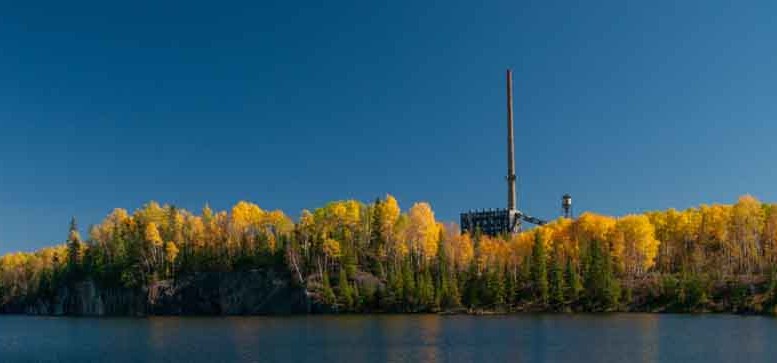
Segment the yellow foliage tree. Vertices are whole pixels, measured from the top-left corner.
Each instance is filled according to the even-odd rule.
[[[177,257],[179,253],[179,250],[175,243],[171,241],[168,241],[165,246],[165,260],[170,270],[171,274],[174,274],[175,268],[175,262]]]
[[[646,215],[629,215],[622,218],[618,219],[613,229],[610,243],[614,252],[613,257],[621,270],[626,272],[630,276],[638,276],[642,274],[654,265],[659,245],[659,241],[655,239],[655,229]]]
[[[392,237],[393,228],[399,218],[401,211],[397,201],[391,194],[387,194],[384,200],[379,204],[380,212],[382,219],[381,231],[383,234],[384,239],[388,240]]]
[[[340,244],[337,240],[330,238],[325,238],[322,248],[324,254],[328,257],[333,258],[337,258],[341,257],[341,249]]]
[[[157,202],[151,201],[145,205],[139,210],[135,211],[135,216],[143,223],[155,223],[158,228],[162,228],[166,226],[167,222],[165,207],[160,206]]]
[[[765,208],[765,220],[762,235],[762,244],[764,247],[765,266],[777,266],[777,204],[771,204]]]
[[[431,208],[428,203],[422,202],[413,205],[409,211],[409,218],[410,222],[409,229],[409,235],[417,253],[424,258],[428,260],[437,255],[438,246],[439,228]]]
[[[592,241],[597,241],[606,245],[608,236],[610,235],[610,231],[614,228],[616,222],[614,218],[593,213],[585,212],[575,221],[571,227],[573,240],[582,257],[589,249]]]
[[[517,269],[526,259],[532,252],[532,248],[536,237],[533,233],[525,232],[514,236],[512,236],[508,243],[509,261],[513,269]]]
[[[730,245],[728,246],[731,257],[736,264],[737,270],[741,273],[753,273],[759,265],[758,260],[760,253],[759,239],[764,220],[764,212],[761,203],[756,199],[748,194],[739,198],[738,202],[733,206],[731,220],[729,236]]]
[[[155,222],[151,222],[146,225],[144,236],[146,240],[156,247],[161,247],[163,242],[161,237],[157,226]]]
[[[477,264],[478,271],[484,271],[491,269],[500,270],[504,265],[507,259],[506,258],[508,254],[508,249],[505,243],[501,239],[488,236],[482,236],[478,245],[477,258],[478,259]]]
[[[400,219],[401,211],[397,200],[388,193],[385,198],[378,206],[379,207],[382,220],[380,226],[380,232],[386,244],[386,247],[389,253],[394,256],[403,256],[408,252],[402,241],[398,241],[397,234],[397,225]]]
[[[188,238],[192,243],[195,248],[205,248],[205,238],[206,230],[205,225],[201,217],[191,215],[187,217],[186,223],[188,232]]]
[[[231,219],[233,227],[238,231],[242,233],[246,232],[249,228],[257,228],[260,224],[264,216],[264,212],[258,205],[245,201],[241,201],[234,205],[231,211]]]

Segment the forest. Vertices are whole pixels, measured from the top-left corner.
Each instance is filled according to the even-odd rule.
[[[240,201],[228,211],[214,211],[206,205],[199,214],[151,201],[132,213],[116,208],[82,237],[74,218],[63,243],[31,253],[11,253],[0,258],[0,306],[53,294],[58,287],[89,279],[99,285],[138,289],[163,280],[173,281],[192,273],[275,269],[283,272],[318,302],[338,312],[459,312],[482,313],[528,311],[708,311],[749,313],[774,313],[777,300],[777,204],[766,204],[746,194],[733,205],[705,205],[680,211],[674,209],[613,217],[587,212],[574,219],[562,219],[510,236],[491,237],[479,233],[461,234],[457,225],[440,223],[428,203],[416,203],[403,212],[394,197],[387,195],[367,204],[352,200],[332,202],[312,211],[304,210],[296,221],[282,212],[261,209],[257,204]]]

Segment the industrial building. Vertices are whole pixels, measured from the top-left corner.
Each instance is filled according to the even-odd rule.
[[[521,229],[521,223],[526,222],[542,226],[546,221],[528,215],[520,211],[517,206],[516,195],[516,184],[514,138],[513,103],[512,71],[508,69],[506,77],[507,81],[507,199],[506,209],[471,210],[460,215],[460,225],[462,233],[473,233],[477,230],[481,233],[493,236],[518,233]],[[570,217],[571,203],[571,197],[566,193],[562,199],[562,206],[566,217]]]

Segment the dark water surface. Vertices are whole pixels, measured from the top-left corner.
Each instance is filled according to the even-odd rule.
[[[226,318],[107,318],[101,319],[0,316],[0,362],[174,362],[466,362],[777,362],[777,319],[723,315],[674,315],[616,314],[612,315],[524,315],[479,317],[423,315],[361,316],[244,317]]]

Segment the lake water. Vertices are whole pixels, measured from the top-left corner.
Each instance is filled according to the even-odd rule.
[[[605,315],[439,316],[435,315],[255,317],[205,318],[106,318],[102,319],[11,316],[0,316],[0,362],[7,362],[174,362],[457,362],[777,362],[777,319],[726,315],[677,315],[615,314]]]

